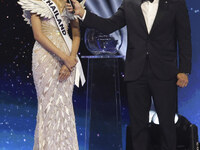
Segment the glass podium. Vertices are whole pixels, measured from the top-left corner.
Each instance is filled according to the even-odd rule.
[[[121,116],[121,108],[120,85],[120,78],[119,65],[119,61],[122,61],[123,56],[118,56],[112,55],[110,56],[104,55],[102,56],[82,56],[81,59],[86,59],[87,63],[87,80],[86,103],[86,122],[85,127],[86,125],[85,141],[84,150],[122,150],[122,139]]]

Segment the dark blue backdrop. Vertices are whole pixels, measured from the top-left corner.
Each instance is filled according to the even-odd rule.
[[[21,16],[22,12],[20,8],[16,3],[16,1],[10,1],[0,0],[0,68],[0,150],[31,150],[33,146],[33,142],[37,108],[37,102],[35,89],[33,84],[31,68],[31,56],[34,40],[32,34],[31,28],[25,24]],[[199,99],[200,95],[200,52],[199,50],[200,46],[200,0],[187,0],[188,9],[191,21],[193,49],[193,64],[192,73],[190,76],[190,83],[188,87],[183,89],[179,89],[179,113],[185,116],[193,123],[194,123],[200,127],[200,109],[199,111],[200,101]],[[85,130],[85,87],[79,89],[75,89],[74,96],[74,102],[77,124],[77,128],[80,147],[80,150],[83,150]],[[116,9],[121,2],[121,0],[87,0],[87,6],[92,10],[104,16],[110,16]],[[123,132],[123,137],[125,134],[125,127],[128,123],[128,116],[126,102],[123,102],[122,110]],[[82,55],[87,55],[89,54],[85,47],[82,38],[81,51]],[[124,37],[124,44],[121,50],[122,55],[125,53],[126,37]],[[82,27],[82,35],[85,29]],[[124,36],[127,33],[123,30]],[[86,66],[83,61],[84,69]]]

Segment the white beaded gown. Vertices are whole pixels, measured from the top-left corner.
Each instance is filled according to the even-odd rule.
[[[58,78],[59,74],[62,64],[61,60],[54,54],[45,49],[36,41],[33,48],[32,59],[32,69],[35,86],[37,94],[38,102],[37,124],[36,125],[34,140],[34,146],[33,150],[77,150],[79,149],[78,145],[76,129],[74,112],[73,108],[72,97],[73,90],[75,77],[75,71],[72,72],[70,76],[67,80],[63,82],[59,82]],[[51,41],[61,50],[65,52],[69,56],[70,52],[64,40],[61,35],[51,12],[48,8],[45,3],[41,1],[31,0],[19,0],[18,3],[22,6],[23,12],[23,16],[26,22],[31,25],[30,18],[30,13],[37,13],[41,17],[42,27],[42,31],[48,38]],[[67,30],[70,19],[75,19],[73,15],[64,10],[61,15],[64,21],[65,26]]]

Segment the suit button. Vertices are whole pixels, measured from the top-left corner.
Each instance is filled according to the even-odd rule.
[[[147,52],[146,55],[149,55],[149,52]]]

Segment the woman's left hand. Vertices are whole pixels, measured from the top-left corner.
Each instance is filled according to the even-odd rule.
[[[68,76],[69,77],[71,73],[70,70],[66,67],[68,66],[63,65],[62,66],[59,73],[59,81],[61,82],[67,80]]]
[[[77,60],[75,57],[71,56],[67,56],[65,60],[64,61],[63,59],[64,63],[69,70],[69,71],[73,71],[73,69],[76,65],[78,61]]]

